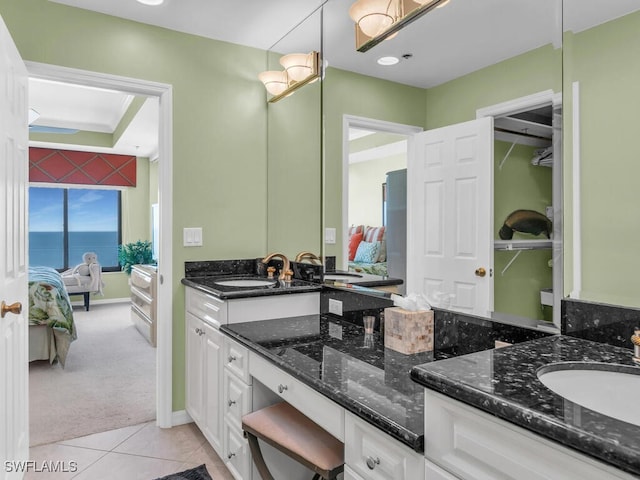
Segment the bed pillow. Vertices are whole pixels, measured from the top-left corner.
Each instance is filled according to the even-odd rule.
[[[385,226],[376,227],[366,226],[364,232],[363,241],[370,242],[381,242],[378,251],[378,257],[374,262],[382,262],[386,261],[386,230]]]
[[[363,238],[363,233],[355,233],[349,236],[349,261],[354,261],[357,249]]]
[[[354,261],[361,263],[376,263],[378,255],[379,242],[368,242],[362,241],[358,246],[355,256]]]

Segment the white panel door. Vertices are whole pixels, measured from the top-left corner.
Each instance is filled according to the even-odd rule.
[[[493,309],[493,262],[492,239],[493,212],[492,193],[493,143],[493,117],[481,119],[423,132],[415,135],[408,162],[408,279],[407,292],[424,293],[436,305],[472,314],[485,315]]]
[[[0,203],[0,300],[5,306],[16,305],[13,313],[2,308],[0,323],[0,480],[23,478],[23,474],[16,463],[28,460],[28,352],[27,313],[28,304],[27,283],[27,185],[28,163],[27,91],[28,79],[27,70],[0,16]],[[24,307],[20,313],[17,303]]]

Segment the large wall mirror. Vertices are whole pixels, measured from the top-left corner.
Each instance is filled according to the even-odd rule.
[[[268,196],[267,201],[268,229],[267,250],[281,252],[293,259],[299,252],[309,251],[317,255],[321,253],[322,144],[321,139],[321,81],[311,81],[278,101],[268,103],[267,143],[268,159],[266,176]],[[322,36],[322,13],[319,8],[288,33],[267,52],[267,71],[284,72],[283,57],[292,54],[307,55],[307,59],[301,57],[300,65],[291,67],[304,71],[309,65],[307,60],[313,57],[312,52],[321,52]],[[273,99],[273,94],[266,93],[267,99]],[[285,79],[292,75],[283,74]]]
[[[566,293],[583,299],[635,307],[640,306],[640,282],[638,278],[640,259],[637,246],[640,233],[640,190],[637,185],[640,174],[640,160],[636,144],[638,135],[640,100],[640,4],[633,0],[564,0],[564,96],[567,107],[564,138],[566,166],[565,177],[566,224],[567,228],[565,265]]]
[[[526,120],[541,126],[541,131],[518,125],[518,137],[491,133],[491,181],[483,194],[493,208],[489,219],[472,225],[474,217],[452,239],[437,235],[442,247],[455,243],[470,252],[473,248],[465,230],[483,229],[497,239],[497,233],[508,214],[519,208],[560,214],[558,192],[554,193],[552,168],[531,164],[537,152],[553,145],[553,105],[562,89],[562,5],[560,0],[490,0],[482,2],[455,0],[430,12],[405,28],[394,38],[383,42],[365,53],[355,52],[352,22],[348,14],[350,2],[330,1],[324,7],[325,62],[329,63],[324,84],[325,160],[325,227],[337,228],[337,243],[325,245],[325,254],[336,255],[338,265],[347,268],[349,230],[369,221],[349,206],[357,201],[352,192],[367,190],[352,177],[375,169],[379,173],[368,188],[372,203],[360,209],[380,210],[384,201],[381,194],[386,172],[405,169],[409,186],[416,174],[411,165],[411,128],[430,130],[475,120],[481,110],[494,106],[502,117],[509,113],[530,115]],[[470,275],[483,266],[493,285],[490,301],[479,310],[469,310],[467,301],[477,293],[442,289],[440,297],[430,299],[445,307],[487,316],[499,312],[511,317],[544,321],[553,321],[553,310],[541,304],[541,291],[554,283],[554,257],[551,241],[543,247],[519,251],[491,249],[486,264],[473,266]],[[421,215],[426,227],[415,229],[416,222],[407,217],[408,238],[423,234],[445,218],[432,213]],[[547,94],[544,100],[525,105],[513,105],[511,113],[501,108],[509,102],[542,94]],[[425,290],[428,280],[407,276],[407,292]],[[410,254],[406,259],[408,272],[419,259]],[[450,280],[453,289],[468,282],[462,277]],[[394,65],[385,65],[386,56],[400,60]],[[378,220],[390,226],[391,216]],[[555,270],[562,272],[561,260]]]

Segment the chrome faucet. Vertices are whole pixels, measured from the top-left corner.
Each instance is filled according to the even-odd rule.
[[[295,258],[295,262],[301,262],[306,259],[310,261],[310,263],[321,265],[322,263],[321,259],[318,256],[311,252],[307,251],[303,251],[303,252],[298,253],[296,257]]]
[[[274,253],[269,254],[260,261],[266,265],[274,258],[276,257],[280,258],[283,262],[283,266],[278,277],[279,281],[280,280],[290,281],[292,273],[290,267],[290,263],[288,259],[284,254],[280,253]]]
[[[640,364],[640,328],[636,327],[634,330],[634,333],[631,338],[631,342],[633,343],[634,347],[634,355],[633,359],[636,363]]]

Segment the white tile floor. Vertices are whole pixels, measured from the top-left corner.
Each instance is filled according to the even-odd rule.
[[[45,445],[30,448],[31,469],[24,478],[28,480],[65,480],[69,479],[88,480],[151,480],[197,466],[204,463],[213,480],[234,480],[222,461],[208,443],[195,424],[190,424],[164,429],[155,426],[155,422],[143,424]],[[64,467],[66,472],[52,472],[42,471],[53,466]]]

